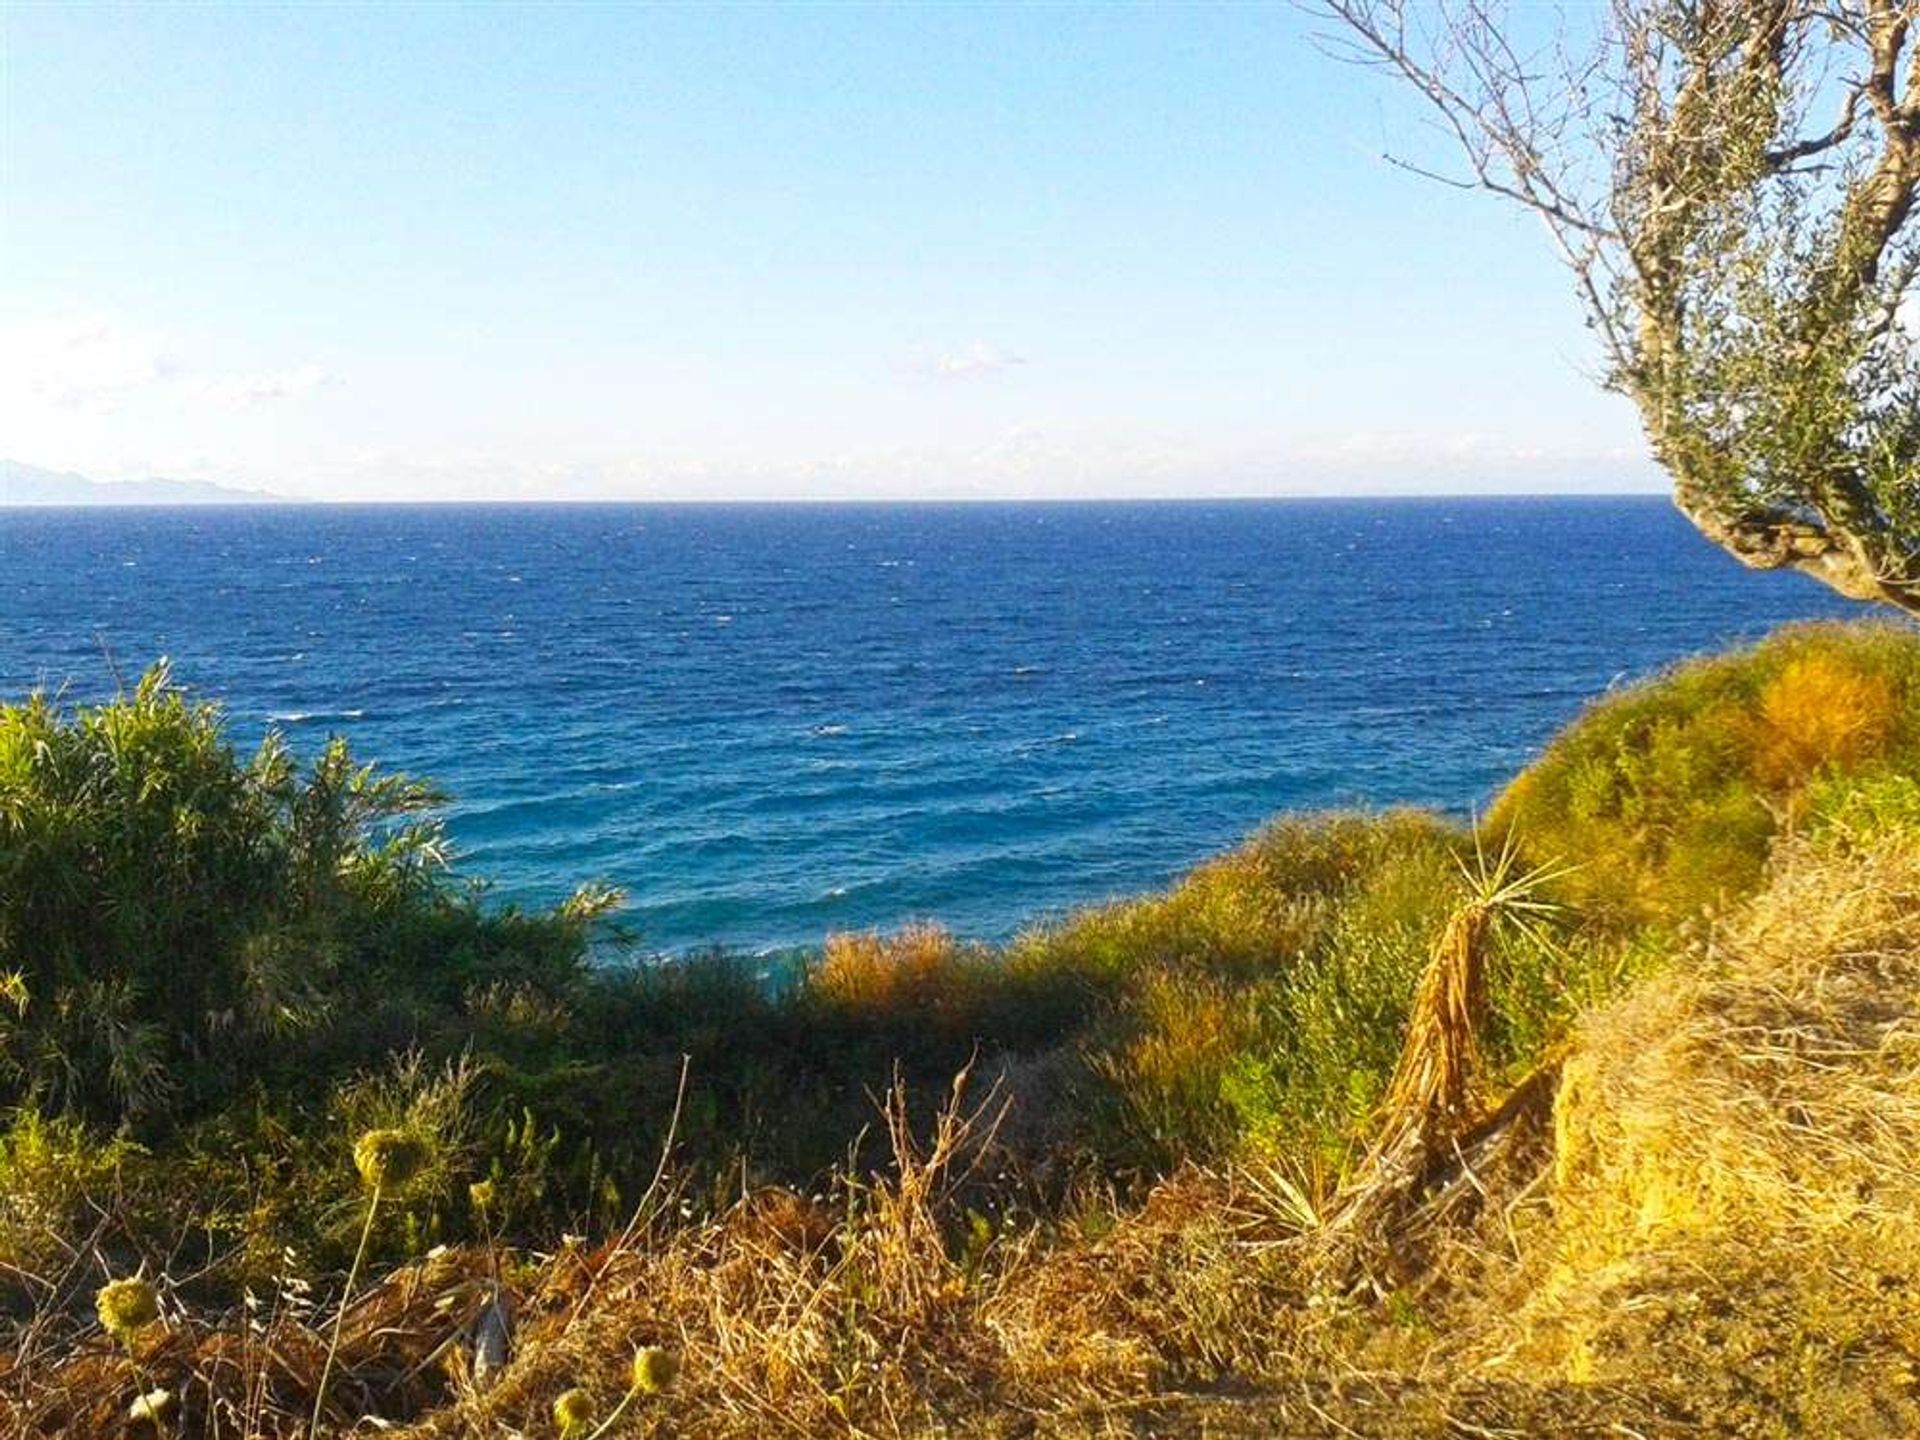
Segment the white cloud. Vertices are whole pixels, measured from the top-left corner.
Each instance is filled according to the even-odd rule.
[[[136,396],[155,393],[231,406],[248,406],[304,396],[336,381],[316,365],[255,374],[210,372],[182,362],[160,337],[102,314],[70,314],[34,320],[0,331],[0,402],[103,414],[117,412]]]
[[[942,379],[971,379],[998,373],[1027,364],[1025,357],[984,341],[977,340],[957,350],[916,356],[907,365],[911,372]]]
[[[1445,468],[1519,467],[1533,465],[1575,465],[1614,466],[1644,462],[1647,454],[1645,445],[1595,445],[1579,440],[1563,443],[1477,432],[1458,433],[1371,431],[1306,441],[1289,449],[1289,458],[1300,464],[1337,466],[1368,465],[1391,467],[1412,465]]]
[[[110,413],[130,394],[161,383],[171,370],[153,338],[127,329],[102,316],[70,315],[30,322],[0,333],[0,395],[68,408]]]
[[[305,396],[339,381],[319,366],[307,365],[283,372],[195,376],[182,377],[180,384],[187,392],[222,405],[233,406],[249,406]]]

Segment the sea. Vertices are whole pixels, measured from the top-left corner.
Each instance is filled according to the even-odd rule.
[[[626,925],[644,947],[664,954],[714,946],[768,953],[817,944],[829,933],[927,920],[987,941],[1168,881],[1284,811],[1416,805],[1468,817],[1586,705],[1685,656],[1755,638],[1786,621],[1860,613],[1800,576],[1748,572],[1698,537],[1661,497],[936,505],[264,506],[176,509],[0,509],[0,702],[44,687],[80,703],[105,697],[164,655],[182,684],[225,705],[236,747],[251,747],[270,726],[307,754],[338,733],[364,758],[439,782],[458,874],[486,881],[486,903],[543,905],[595,881],[627,892]]]

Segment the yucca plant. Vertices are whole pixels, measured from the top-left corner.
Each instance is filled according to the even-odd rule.
[[[1571,869],[1556,863],[1529,868],[1522,864],[1516,837],[1508,831],[1497,854],[1489,856],[1478,828],[1474,828],[1472,861],[1456,857],[1468,893],[1449,915],[1418,984],[1399,1058],[1381,1108],[1383,1146],[1408,1133],[1426,1142],[1469,1116],[1475,1082],[1482,1069],[1481,1047],[1486,1015],[1487,965],[1492,940],[1502,928],[1520,933],[1547,950],[1555,943],[1545,927],[1560,915],[1563,907],[1540,896],[1541,889]]]

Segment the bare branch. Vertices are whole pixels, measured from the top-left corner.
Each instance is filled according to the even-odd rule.
[[[1827,152],[1842,144],[1853,135],[1863,91],[1859,85],[1851,89],[1841,118],[1834,128],[1822,136],[1796,141],[1788,145],[1769,150],[1766,155],[1767,164],[1777,171],[1784,171],[1804,160]]]

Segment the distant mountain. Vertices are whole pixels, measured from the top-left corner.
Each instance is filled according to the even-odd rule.
[[[284,503],[283,498],[259,491],[227,487],[207,482],[156,478],[121,482],[96,481],[75,473],[63,473],[0,458],[0,506],[150,506]]]

